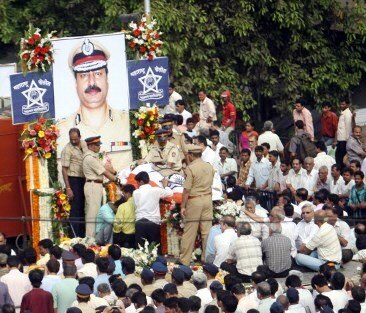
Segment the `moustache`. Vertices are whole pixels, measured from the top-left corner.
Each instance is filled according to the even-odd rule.
[[[92,86],[88,86],[85,90],[84,92],[86,93],[90,93],[92,91],[101,92],[101,88],[95,85],[90,85]]]

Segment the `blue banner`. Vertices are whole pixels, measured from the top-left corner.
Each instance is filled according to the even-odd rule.
[[[25,77],[22,73],[11,75],[10,77],[11,93],[11,101],[13,124],[21,124],[35,121],[39,117],[43,115],[46,118],[55,118],[54,99],[54,94],[52,72],[50,71],[45,73],[31,72],[27,73]]]
[[[147,60],[129,61],[127,62],[129,82],[130,104],[130,109],[137,109],[144,103],[155,104],[159,106],[166,106],[169,102],[169,95],[168,91],[169,87],[169,76],[168,57],[162,57],[151,60]]]

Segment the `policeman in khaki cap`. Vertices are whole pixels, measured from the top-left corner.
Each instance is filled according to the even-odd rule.
[[[180,154],[181,160],[184,160],[187,152],[186,145],[184,140],[185,138],[181,132],[178,129],[174,128],[172,117],[173,116],[167,115],[167,117],[160,121],[161,128],[169,131],[169,142],[175,145],[178,149]]]
[[[186,179],[183,186],[184,187],[182,204],[181,205],[181,214],[185,221],[184,232],[182,237],[180,261],[185,265],[189,265],[194,247],[194,244],[197,234],[199,228],[201,232],[203,251],[202,255],[205,255],[208,234],[212,224],[213,209],[212,204],[212,192],[211,188],[215,172],[213,166],[202,160],[202,148],[199,146],[189,144],[187,147],[188,154],[187,155],[188,161],[190,162],[186,169]]]
[[[110,157],[115,167],[120,169],[129,164],[132,160],[132,156],[130,143],[129,120],[128,112],[124,112],[114,109],[109,105],[116,106],[119,104],[113,103],[107,103],[107,98],[109,90],[108,65],[110,54],[108,50],[94,38],[85,38],[78,42],[76,46],[70,51],[68,62],[71,69],[75,77],[77,95],[80,104],[76,112],[57,123],[60,130],[60,137],[57,142],[61,150],[68,142],[68,130],[75,127],[79,129],[83,137],[93,137],[98,135],[102,136],[103,140],[102,151],[110,152]]]
[[[104,167],[99,157],[99,153],[101,144],[100,136],[92,137],[86,138],[85,141],[88,147],[88,151],[83,155],[83,170],[86,180],[84,187],[85,203],[86,236],[93,237],[95,236],[95,226],[96,216],[101,205],[102,205],[103,189],[103,175],[107,177],[111,181],[118,182],[117,173],[108,161]]]
[[[164,129],[158,129],[155,133],[156,139],[157,137],[157,142],[153,145],[148,154],[144,159],[139,162],[141,164],[148,162],[154,163],[154,169],[160,172],[164,176],[168,176],[164,174],[170,174],[179,173],[182,168],[182,161],[177,146],[168,141],[169,131]]]

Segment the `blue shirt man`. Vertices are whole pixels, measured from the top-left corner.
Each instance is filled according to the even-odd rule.
[[[105,204],[100,208],[96,217],[96,231],[95,229],[96,237],[96,241],[98,244],[105,245],[105,244],[112,243],[113,227],[113,223],[115,218],[115,213],[116,207],[114,203],[110,202],[109,202]]]

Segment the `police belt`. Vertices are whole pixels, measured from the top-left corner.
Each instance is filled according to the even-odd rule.
[[[103,182],[103,180],[88,180],[87,178],[86,182],[91,182],[98,183],[102,184]]]
[[[191,199],[200,197],[207,196],[213,194],[210,192],[208,193],[207,193],[199,195],[193,196],[189,196],[188,199]]]

